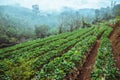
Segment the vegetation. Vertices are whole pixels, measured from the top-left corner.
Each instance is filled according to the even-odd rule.
[[[105,8],[95,9],[83,9],[77,10],[65,7],[60,11],[50,12],[42,12],[37,4],[31,6],[32,9],[25,8],[20,6],[0,6],[0,63],[0,80],[80,80],[78,79],[85,80],[120,80],[120,62],[119,64],[120,55],[120,4],[116,4],[116,2],[112,1],[110,6]]]
[[[40,68],[39,67],[43,65],[52,59],[52,56],[56,57],[62,55],[61,52],[65,50],[70,46],[74,44],[75,44],[79,37],[78,37],[80,34],[77,35],[73,33],[76,33],[76,31],[74,32],[70,33],[66,33],[51,37],[50,37],[43,39],[45,41],[46,39],[46,46],[44,41],[44,45],[42,40],[38,40],[34,41],[34,44],[36,44],[41,43],[43,46],[43,48],[40,47],[40,44],[39,45],[39,46],[35,48],[35,45],[33,49],[34,50],[31,50],[33,45],[30,46],[28,45],[31,44],[31,42],[28,42],[29,44],[27,44],[28,46],[25,46],[24,48],[24,44],[22,45],[18,45],[21,47],[17,47],[18,48],[20,49],[16,51],[16,48],[16,46],[7,49],[7,48],[2,51],[1,49],[1,54],[4,54],[2,55],[1,55],[1,59],[3,63],[7,63],[5,62],[8,61],[10,62],[12,67],[11,68],[14,69],[14,68],[18,69],[19,67],[19,69],[24,68],[22,67],[20,68],[21,67],[17,66],[21,64],[21,66],[24,65],[24,67],[28,66],[32,65],[30,66],[32,67],[28,70],[31,70],[31,68],[34,69],[36,70]],[[80,30],[80,32],[78,30],[77,33],[78,32],[82,34],[83,34],[83,32],[87,31],[87,29],[85,29],[85,31],[82,30],[84,29]],[[68,41],[71,40],[72,40],[70,45]],[[16,73],[13,75],[17,76],[19,76]],[[10,72],[8,68],[8,71],[6,71],[7,73]],[[48,42],[51,42],[53,43],[49,43],[49,47],[48,45]],[[1,66],[5,66],[4,64],[1,64]],[[6,68],[7,66],[9,69],[10,64],[8,67],[6,64]],[[25,73],[28,72],[30,71],[26,71],[25,69]],[[11,76],[12,79],[15,76]],[[30,51],[28,50],[27,52],[28,47],[30,50]],[[23,53],[23,50],[25,51],[27,51]],[[33,74],[32,72],[29,76]],[[28,78],[27,76],[23,78],[23,79],[27,77]],[[25,62],[23,65],[23,61]],[[76,40],[73,39],[76,38]],[[6,52],[6,54],[3,53]],[[41,64],[41,65],[39,64],[40,62]],[[59,54],[56,53],[61,53]],[[3,70],[5,69],[0,69]],[[64,46],[63,44],[64,42]],[[8,59],[7,57],[8,55]],[[27,64],[26,62],[27,60]],[[14,74],[10,74],[12,75]],[[71,36],[72,35],[74,36]],[[72,37],[69,37],[70,36]],[[64,39],[65,38],[67,39]],[[57,50],[58,49],[60,50]],[[12,52],[9,52],[10,51]],[[18,56],[15,56],[16,55]],[[41,62],[42,61],[44,62]],[[12,66],[13,65],[15,66]],[[35,71],[34,72],[35,74]],[[21,74],[22,76],[22,73]],[[16,80],[16,77],[15,78]]]
[[[31,40],[38,38],[43,38],[48,36],[53,35],[60,33],[71,31],[78,29],[81,27],[89,27],[93,24],[95,24],[98,22],[103,22],[101,21],[112,19],[116,17],[119,17],[119,4],[116,5],[114,1],[111,5],[111,7],[104,8],[93,10],[95,9],[89,9],[79,10],[74,10],[67,8],[64,9],[66,10],[60,13],[54,13],[50,14],[48,13],[43,15],[40,11],[39,9],[39,5],[32,5],[32,10],[18,6],[0,6],[0,45],[1,43],[0,47],[5,47],[17,44],[18,43],[19,43]],[[88,15],[87,13],[92,13]],[[4,12],[2,11],[3,9],[4,11]],[[55,28],[50,28],[53,27]]]
[[[86,28],[71,32],[63,33],[58,35],[52,36],[45,38],[19,44],[15,46],[9,48],[1,49],[0,52],[1,56],[0,54],[0,73],[2,73],[0,76],[1,79],[5,79],[22,80],[31,79],[50,80],[57,79],[55,80],[60,80],[64,79],[67,75],[69,75],[73,74],[74,70],[77,69],[81,69],[87,58],[86,54],[95,43],[97,39],[97,37],[103,33],[104,32],[101,39],[101,44],[98,52],[98,56],[96,60],[95,66],[96,66],[92,73],[91,79],[95,80],[102,77],[99,77],[104,69],[104,67],[105,65],[106,72],[102,75],[107,79],[105,80],[113,78],[114,79],[116,78],[117,70],[118,69],[114,68],[114,61],[112,57],[110,46],[110,43],[105,43],[109,41],[108,40],[106,36],[107,36],[110,34],[111,30],[111,27],[110,29],[104,26],[102,27],[94,27]],[[103,67],[103,69],[101,68],[100,67],[101,71],[99,71],[99,65],[104,65]],[[103,48],[104,46],[106,51],[108,48],[108,51],[101,52]],[[106,59],[106,63],[102,63],[100,62],[105,61]],[[107,56],[105,55],[108,55],[108,59],[106,58]],[[100,57],[102,56],[105,56],[101,58]],[[11,72],[12,70],[12,74]]]
[[[109,30],[108,28],[106,32],[104,32],[104,34],[102,36],[100,43],[100,48],[99,46],[98,54],[96,58],[96,61],[94,67],[95,67],[92,73],[91,72],[91,77],[92,79],[90,80],[107,80],[112,79],[113,80],[117,80],[117,73],[118,75],[117,68],[115,66],[114,60],[112,52],[112,50],[110,42],[108,38],[109,35],[112,30],[110,27]]]

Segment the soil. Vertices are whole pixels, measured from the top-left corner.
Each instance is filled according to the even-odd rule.
[[[110,37],[110,41],[112,46],[112,49],[115,61],[115,65],[119,70],[120,73],[120,24],[118,24],[116,23],[113,28],[113,31]],[[119,77],[120,79],[120,74],[118,75]]]
[[[84,64],[82,70],[81,68],[81,73],[79,75],[78,80],[90,80],[90,74],[93,68],[93,66],[95,62],[96,57],[98,48],[99,46],[99,39],[98,41],[97,39],[96,44],[93,49],[90,53],[91,53],[88,57],[86,63]]]
[[[96,43],[92,50],[91,49],[90,55],[88,55],[86,63],[84,64],[80,72],[81,72],[78,76],[77,80],[90,80],[90,74],[93,69],[93,66],[95,62],[96,54],[97,56],[97,51],[99,47],[100,41],[99,43],[99,38],[96,42]],[[118,69],[120,73],[120,23],[118,24],[117,22],[113,27],[112,25],[113,29],[113,30],[109,37],[110,37],[110,41],[112,46],[112,49],[115,61],[115,65]],[[117,75],[119,80],[120,80],[120,74]]]
[[[101,41],[99,41],[101,37],[104,32],[100,35],[99,35],[95,43],[86,54],[87,59],[85,61],[81,61],[85,63],[84,64],[79,66],[79,64],[74,70],[73,68],[72,74],[67,75],[63,80],[90,80],[91,74],[90,76],[92,69],[93,71],[93,65],[94,65],[98,50],[100,42]]]
[[[93,65],[94,65],[97,54],[100,42],[99,39],[102,37],[100,36],[91,50],[89,55],[88,55],[87,59],[82,68],[79,75],[78,76],[77,80],[90,80],[90,74],[93,69]]]

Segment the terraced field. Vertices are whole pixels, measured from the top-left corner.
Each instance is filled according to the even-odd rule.
[[[35,41],[31,41],[16,45],[8,48],[0,49],[0,80],[118,80],[120,79],[119,74],[119,68],[116,64],[113,52],[113,44],[109,41],[113,39],[109,39],[110,35],[114,31],[112,28],[103,25],[100,27],[95,26],[93,27],[88,28],[84,28],[71,32],[69,32],[57,35],[51,36],[47,38],[34,40]]]

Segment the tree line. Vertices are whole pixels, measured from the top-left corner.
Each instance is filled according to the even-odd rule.
[[[89,27],[94,24],[96,24],[100,22],[116,18],[120,18],[120,4],[116,4],[116,2],[111,2],[111,7],[103,8],[94,10],[94,16],[91,16],[89,13],[87,16],[81,15],[79,11],[77,11],[73,13],[64,13],[60,15],[59,16],[57,23],[57,27],[50,27],[50,25],[44,24],[36,24],[34,27],[34,29],[22,27],[20,26],[24,26],[20,24],[18,20],[18,23],[17,20],[13,18],[12,19],[10,18],[9,20],[9,15],[3,14],[5,15],[1,14],[0,15],[0,47],[4,47],[12,45],[26,41],[35,39],[40,38],[44,38],[49,36],[52,35],[60,34],[66,32],[73,32],[71,31],[76,30],[80,28],[84,28]],[[38,6],[36,5],[33,6],[33,11],[35,11],[35,14],[38,14],[39,10]]]

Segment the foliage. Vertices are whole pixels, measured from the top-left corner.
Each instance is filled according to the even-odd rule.
[[[39,26],[35,26],[35,32],[37,37],[39,38],[43,38],[48,35],[49,26],[47,25],[41,25]]]
[[[120,16],[120,4],[118,4],[114,6],[113,9],[115,16]]]
[[[77,31],[69,32],[53,36],[47,37],[48,38],[38,39],[33,41],[22,43],[24,44],[19,44],[15,46],[9,48],[1,49],[0,52],[1,56],[0,57],[0,61],[3,63],[0,65],[5,66],[0,68],[1,69],[1,73],[5,73],[0,76],[4,76],[3,78],[4,80],[4,77],[11,79],[15,79],[17,78],[18,80],[22,79],[26,79],[33,75],[35,76],[35,72],[36,74],[37,70],[39,70],[46,64],[51,60],[56,57],[58,57],[62,55],[62,53],[66,53],[64,51],[69,47],[75,45],[78,41],[83,39],[85,36],[80,38],[79,37],[88,31],[94,29],[92,28],[88,29],[81,29]],[[88,35],[93,33],[93,31],[89,32],[91,33],[86,34],[86,36]],[[61,73],[56,73],[61,75],[62,71]],[[68,65],[68,67],[70,66],[72,65]],[[10,64],[6,63],[9,62]],[[12,73],[9,72],[13,71],[12,72]],[[66,63],[65,65],[67,65]]]
[[[112,50],[110,42],[108,38],[109,35],[112,30],[111,28],[108,28],[107,31],[104,32],[101,39],[100,43],[100,47],[99,48],[97,57],[95,62],[94,69],[91,73],[91,80],[100,80],[105,79],[103,80],[108,80],[112,79],[113,80],[117,80],[117,74],[118,76],[117,68],[115,66],[113,57]]]

